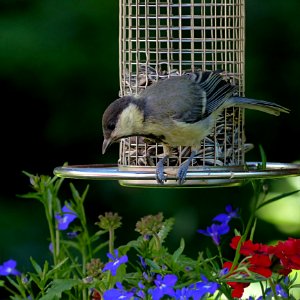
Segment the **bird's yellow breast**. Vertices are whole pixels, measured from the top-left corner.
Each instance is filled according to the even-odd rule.
[[[207,120],[202,120],[200,127],[200,122],[194,123],[188,123],[180,122],[173,120],[169,122],[159,123],[154,123],[149,126],[147,131],[158,136],[164,136],[164,142],[174,147],[181,146],[190,146],[194,148],[199,148],[202,139],[206,137],[211,132],[213,125],[214,127],[214,122],[208,118]]]

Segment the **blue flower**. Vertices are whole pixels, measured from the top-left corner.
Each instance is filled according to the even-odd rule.
[[[52,241],[49,245],[49,247],[48,247],[50,252],[53,253],[54,253],[54,249]]]
[[[216,216],[213,220],[213,221],[217,221],[221,223],[229,223],[230,220],[234,218],[239,218],[238,209],[234,210],[230,204],[229,204],[225,207],[226,213],[222,213]]]
[[[1,265],[0,266],[0,276],[18,275],[20,275],[20,273],[16,268],[17,263],[16,262],[16,261],[11,259],[5,262]]]
[[[193,297],[195,291],[190,289],[186,287],[184,287],[175,291],[175,296],[173,297],[177,300],[187,300],[191,298],[189,297]]]
[[[142,256],[138,255],[138,256],[140,260],[141,265],[144,270],[146,270],[148,266],[147,265],[144,258]]]
[[[276,284],[275,290],[276,288],[276,293],[277,295],[282,297],[283,298],[288,298],[289,296],[285,290],[284,290],[280,284]]]
[[[145,287],[143,283],[140,281],[138,284],[139,289],[135,292],[136,296],[140,297],[137,299],[145,299],[146,296],[144,291]]]
[[[196,232],[203,234],[207,236],[210,236],[215,244],[218,245],[220,244],[220,235],[223,235],[228,233],[230,229],[227,223],[226,223],[219,224],[213,224],[205,230],[200,229]]]
[[[119,257],[118,256],[118,250],[116,249],[114,250],[115,256],[110,253],[107,253],[108,258],[112,260],[113,261],[109,262],[104,266],[103,271],[105,271],[110,270],[112,275],[115,276],[116,276],[117,269],[118,269],[120,265],[125,263],[129,260],[128,259],[127,255],[126,255]]]
[[[196,300],[200,299],[207,294],[209,294],[213,295],[219,287],[219,284],[215,282],[211,282],[203,275],[201,275],[201,277],[202,281],[200,281],[190,286],[191,289],[194,289],[194,291],[192,295],[194,300]]]
[[[67,232],[67,236],[69,239],[73,239],[77,237],[80,233],[80,231],[74,231],[70,232]]]
[[[275,288],[276,290],[276,294],[282,297],[283,298],[288,298],[288,294],[286,292],[280,284],[277,284]]]
[[[229,273],[229,269],[226,267],[222,269],[221,269],[219,273],[219,276],[222,277]]]
[[[276,295],[282,297],[284,299],[288,299],[289,296],[288,295],[281,285],[279,284],[278,283],[275,287],[276,291]],[[274,296],[273,292],[271,288],[267,288],[265,292],[266,295],[272,297]],[[265,299],[261,296],[256,299],[259,300]]]
[[[124,300],[130,300],[134,295],[134,293],[133,292],[129,292],[125,290],[120,282],[117,282],[116,285],[117,288],[115,290],[115,288],[105,291],[103,295],[104,300],[119,300],[117,299]]]
[[[62,214],[57,213],[55,216],[56,219],[58,223],[58,229],[60,230],[64,230],[68,229],[70,223],[74,221],[77,217],[76,213],[72,210],[66,205],[62,207]]]
[[[164,295],[167,295],[173,297],[175,296],[175,292],[173,288],[175,284],[177,281],[177,276],[172,274],[168,274],[163,277],[161,275],[157,275],[156,280],[154,280],[154,282],[156,286],[155,288],[149,288],[148,293],[152,295],[152,300],[157,300],[161,299]]]

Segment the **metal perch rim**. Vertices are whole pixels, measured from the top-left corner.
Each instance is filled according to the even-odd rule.
[[[124,186],[139,187],[212,187],[235,186],[243,184],[250,180],[282,178],[300,175],[300,164],[292,163],[280,163],[268,162],[264,169],[261,162],[247,162],[245,166],[207,167],[191,167],[187,173],[186,182],[182,185],[178,185],[176,178],[177,167],[166,167],[165,171],[167,175],[167,181],[162,185],[157,183],[155,177],[155,167],[144,167],[139,166],[133,167],[124,167],[113,164],[109,165],[100,164],[80,165],[68,165],[54,168],[54,174],[59,177],[78,179],[103,180],[118,180],[120,184]]]

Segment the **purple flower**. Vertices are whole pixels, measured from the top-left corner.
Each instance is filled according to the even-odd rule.
[[[226,213],[222,213],[216,216],[213,220],[213,221],[217,221],[221,223],[229,223],[230,220],[234,218],[239,218],[238,209],[234,210],[233,209],[231,205],[230,204],[225,207]]]
[[[192,294],[194,300],[197,299],[201,299],[204,295],[209,294],[213,295],[219,287],[219,284],[215,282],[211,282],[203,275],[201,275],[201,277],[202,281],[197,282],[197,283],[190,286],[191,289],[194,289],[193,294],[193,296]]]
[[[115,256],[110,253],[107,253],[108,258],[112,260],[113,261],[109,262],[104,266],[103,271],[105,271],[110,270],[112,275],[115,276],[116,276],[116,274],[118,267],[122,264],[126,263],[128,260],[128,259],[127,255],[126,255],[119,257],[118,256],[118,250],[116,249],[114,250]]]
[[[230,229],[227,223],[223,223],[221,224],[213,224],[205,230],[199,229],[197,232],[211,237],[216,245],[219,245],[220,243],[220,236],[228,233]]]
[[[19,275],[20,275],[20,273],[16,268],[17,263],[16,262],[16,261],[11,259],[5,262],[1,265],[0,266],[0,276]]]
[[[152,300],[157,300],[161,299],[164,295],[167,295],[172,297],[176,296],[173,288],[175,284],[177,281],[177,276],[172,274],[168,274],[170,275],[165,275],[163,278],[161,275],[157,275],[156,280],[154,280],[154,282],[156,286],[155,288],[149,288],[148,293],[152,295]]]
[[[62,207],[62,214],[57,213],[55,216],[56,219],[58,223],[58,229],[60,230],[64,230],[68,229],[70,223],[74,221],[77,217],[76,213],[72,210],[66,205]]]
[[[130,300],[134,295],[134,293],[133,292],[129,292],[125,290],[120,282],[117,282],[116,285],[117,288],[111,289],[104,292],[103,296],[104,300],[119,300],[117,299],[124,300]]]

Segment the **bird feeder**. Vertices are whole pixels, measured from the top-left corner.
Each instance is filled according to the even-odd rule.
[[[172,76],[177,76],[200,69],[207,71],[219,70],[227,80],[238,86],[240,95],[244,95],[244,56],[245,32],[244,1],[238,0],[207,1],[203,0],[190,0],[186,1],[174,0],[148,0],[141,1],[123,0],[120,6],[120,96],[139,93],[154,82]],[[190,170],[196,170],[202,167],[244,166],[245,156],[244,111],[239,108],[231,108],[225,110],[222,116],[215,125],[213,132],[203,140],[198,156],[192,162]],[[131,137],[121,140],[120,147],[119,167],[123,170],[138,170],[144,167],[155,167],[163,152],[162,145],[152,143],[140,137]],[[190,150],[187,146],[174,149],[174,155],[168,159],[166,170],[167,174],[174,172],[179,165],[190,156]],[[188,184],[199,184],[193,181]]]
[[[173,76],[178,76],[199,70],[210,71],[218,71],[227,80],[238,87],[239,96],[244,96],[245,76],[245,0],[120,0],[119,11],[119,67],[120,97],[127,95],[136,95],[155,82]],[[244,154],[254,146],[246,142],[244,128],[244,109],[238,108],[226,108],[216,123],[210,135],[203,139],[199,153],[193,160],[186,177],[185,187],[227,186],[238,185],[250,179],[300,175],[299,166],[294,164],[269,163],[264,170],[258,170],[259,163],[246,163]],[[155,176],[156,165],[163,153],[163,146],[141,137],[130,137],[121,140],[120,145],[118,164],[114,166],[100,165],[78,166],[69,166],[56,168],[55,173],[60,176],[68,177],[98,179],[117,179],[124,186],[149,186],[164,187],[177,186],[176,175],[179,165],[190,156],[190,148],[182,146],[173,149],[173,156],[169,157],[165,170],[168,180],[163,186],[156,183]]]

